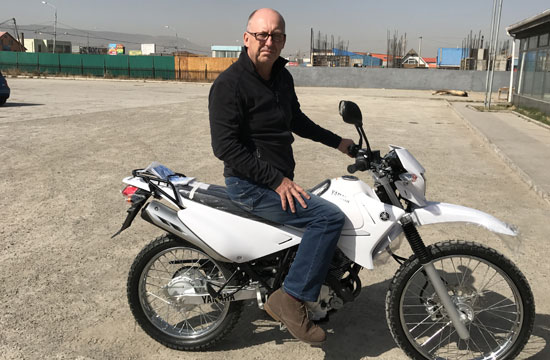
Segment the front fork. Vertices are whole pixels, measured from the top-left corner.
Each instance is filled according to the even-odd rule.
[[[434,288],[445,309],[451,320],[451,321],[459,336],[463,340],[468,340],[470,337],[469,332],[461,319],[462,318],[451,298],[444,283],[438,274],[432,262],[432,258],[431,254],[427,249],[410,216],[405,216],[401,221],[404,233],[414,253],[415,253]]]

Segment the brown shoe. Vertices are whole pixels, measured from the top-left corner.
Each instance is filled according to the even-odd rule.
[[[327,339],[324,330],[308,319],[306,305],[293,298],[282,290],[282,288],[278,288],[268,299],[264,306],[267,313],[274,319],[283,323],[294,337],[312,345],[320,345]]]

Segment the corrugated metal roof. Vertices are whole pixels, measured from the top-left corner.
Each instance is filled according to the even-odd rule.
[[[520,32],[525,31],[545,23],[550,22],[550,8],[538,14],[511,25],[505,29],[509,35],[513,36]]]

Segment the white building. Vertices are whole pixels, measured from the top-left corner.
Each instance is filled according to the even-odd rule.
[[[223,58],[237,58],[241,55],[240,54],[244,48],[243,46],[211,46],[212,56],[212,57]]]
[[[142,55],[146,55],[155,54],[156,52],[156,44],[141,44],[141,53]]]
[[[28,52],[37,53],[53,53],[53,39],[24,39],[24,45]],[[56,40],[56,49],[55,53],[72,53],[72,43],[68,41],[62,41]]]

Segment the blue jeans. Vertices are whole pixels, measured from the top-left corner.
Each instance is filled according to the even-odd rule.
[[[225,181],[227,186],[227,193],[231,200],[244,209],[256,215],[277,223],[283,224],[306,229],[303,236],[294,260],[284,282],[284,290],[294,297],[303,301],[316,301],[326,276],[345,221],[345,215],[337,206],[315,195],[311,195],[310,199],[304,199],[307,205],[305,209],[295,200],[296,213],[292,213],[288,205],[286,211],[282,210],[280,196],[273,190],[266,186],[255,183],[249,180],[236,177],[227,177]]]

